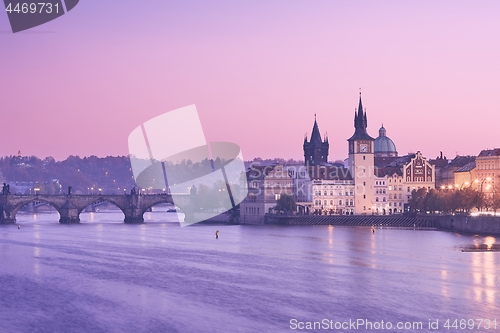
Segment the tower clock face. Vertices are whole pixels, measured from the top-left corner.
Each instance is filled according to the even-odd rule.
[[[364,153],[368,152],[368,145],[366,144],[360,144],[360,152]]]

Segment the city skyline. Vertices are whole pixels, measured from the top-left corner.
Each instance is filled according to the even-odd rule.
[[[278,157],[303,160],[302,144],[305,133],[310,137],[315,113],[322,136],[328,133],[330,148],[329,161],[347,158],[347,139],[352,135],[354,114],[360,86],[368,119],[368,133],[375,138],[383,122],[400,155],[418,151],[428,158],[436,158],[441,150],[449,159],[459,155],[477,155],[481,150],[500,146],[492,137],[498,127],[500,100],[494,80],[500,73],[500,47],[494,40],[500,25],[496,17],[500,4],[487,0],[480,5],[459,1],[405,3],[393,2],[365,3],[361,6],[345,2],[290,2],[285,5],[263,2],[235,5],[227,1],[204,3],[174,3],[152,2],[142,7],[112,1],[105,3],[87,0],[65,16],[29,31],[11,35],[6,15],[0,15],[1,65],[2,132],[5,139],[0,147],[0,156],[15,155],[19,149],[24,155],[53,156],[60,161],[70,155],[91,156],[128,155],[127,137],[134,128],[148,119],[183,106],[196,104],[208,141],[226,141],[240,144],[245,159]]]

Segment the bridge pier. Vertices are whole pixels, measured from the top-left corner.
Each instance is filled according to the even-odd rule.
[[[124,220],[125,223],[135,224],[136,223],[142,223],[144,222],[143,211],[144,210],[140,209],[133,207],[134,208],[129,208],[124,210],[125,219]]]
[[[16,223],[16,219],[14,218],[5,218],[5,217],[0,220],[0,224],[11,224]]]
[[[65,217],[61,216],[59,220],[60,223],[65,224],[80,223],[80,218],[78,217]]]
[[[80,223],[79,211],[77,207],[72,203],[68,200],[62,207],[62,208],[58,210],[60,217],[59,222],[62,223],[66,224],[75,223]]]

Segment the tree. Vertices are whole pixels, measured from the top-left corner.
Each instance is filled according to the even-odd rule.
[[[420,189],[412,191],[410,200],[409,201],[410,211],[412,212],[425,211],[424,200],[427,194],[427,190],[424,188],[420,188]]]
[[[494,192],[492,198],[492,208],[495,213],[498,211],[496,210],[500,210],[500,192]]]
[[[279,199],[277,200],[277,204],[275,208],[275,210],[279,211],[290,212],[295,212],[297,206],[294,198],[292,195],[282,194],[281,194]]]

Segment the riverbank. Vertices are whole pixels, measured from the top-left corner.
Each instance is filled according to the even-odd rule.
[[[448,215],[446,216],[440,216],[438,220],[438,228],[442,230],[446,230],[461,233],[471,234],[492,235],[500,235],[500,217],[488,216],[473,216]]]
[[[355,226],[372,226],[392,228],[420,228],[440,230],[471,234],[494,235],[500,235],[500,217],[488,216],[479,216],[443,215],[422,215],[414,216],[402,215],[346,216],[339,216],[317,215],[295,216],[275,215],[267,214],[264,216],[254,216],[240,220],[240,224],[261,225],[322,225]]]

